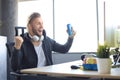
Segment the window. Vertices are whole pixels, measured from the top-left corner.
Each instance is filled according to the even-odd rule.
[[[110,46],[111,47],[117,47],[119,46],[117,42],[117,38],[118,38],[120,37],[116,34],[117,30],[117,29],[120,25],[120,11],[117,9],[120,7],[119,3],[120,5],[120,0],[98,0],[98,4],[99,16],[99,31],[100,29],[99,33],[100,31],[99,35],[99,39],[102,43],[105,39],[106,42],[107,40],[107,42]]]
[[[61,42],[59,43],[64,43],[66,40],[68,35],[66,33],[66,26],[69,22],[71,24],[76,31],[77,33],[75,37],[74,42],[70,50],[70,52],[95,52],[97,48],[97,26],[96,9],[96,0],[55,0],[55,7],[54,5],[55,12],[54,10],[55,14],[55,37],[56,41]]]
[[[69,52],[96,52],[97,46],[97,23],[96,6],[96,0],[36,0],[38,1],[33,1],[19,2],[18,10],[18,25],[21,26],[26,26],[26,22],[27,18],[30,13],[35,11],[40,12],[43,18],[44,24],[47,31],[47,35],[51,37],[52,38],[54,37],[55,40],[60,43],[63,44],[65,43],[68,37],[66,30],[67,28],[66,26],[69,22],[73,27],[74,29],[77,33],[74,40],[73,44]]]

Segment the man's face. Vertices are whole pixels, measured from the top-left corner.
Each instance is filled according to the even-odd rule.
[[[38,17],[34,19],[33,20],[29,25],[30,28],[29,29],[31,35],[33,36],[34,35],[41,36],[43,31],[43,22],[41,17]]]

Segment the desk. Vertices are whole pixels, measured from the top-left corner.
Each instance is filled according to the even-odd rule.
[[[81,63],[81,62],[79,59],[78,61],[74,61],[60,64],[53,65],[44,67],[36,68],[29,69],[25,69],[21,70],[21,73],[34,74],[42,74],[58,76],[73,77],[91,77],[95,78],[93,77],[97,78],[95,77],[100,78],[107,78],[120,79],[120,68],[112,68],[111,70],[111,74],[100,74],[96,71],[86,71],[78,69],[76,69],[74,70],[69,67],[72,65],[80,65]]]

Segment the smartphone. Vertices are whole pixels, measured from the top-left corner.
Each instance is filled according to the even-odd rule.
[[[72,35],[72,28],[71,30],[72,26],[71,24],[67,24],[67,28],[69,36]]]

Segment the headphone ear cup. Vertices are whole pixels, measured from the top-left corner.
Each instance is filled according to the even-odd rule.
[[[43,34],[41,37],[39,37],[36,35],[35,34],[32,38],[33,41],[40,41],[38,40],[42,41],[44,38]]]
[[[39,41],[41,39],[36,35],[35,34],[32,38],[33,41]]]
[[[43,35],[40,37],[40,41],[43,41],[44,40],[44,36]]]

